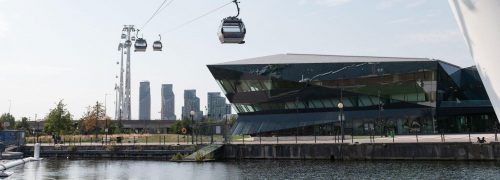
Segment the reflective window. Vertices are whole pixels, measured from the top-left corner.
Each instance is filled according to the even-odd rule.
[[[323,99],[321,100],[323,104],[324,104],[326,108],[331,108],[336,107],[336,104],[335,106],[333,102],[332,104],[332,101],[328,99]]]
[[[223,26],[223,31],[226,32],[241,32],[241,30],[239,26]]]

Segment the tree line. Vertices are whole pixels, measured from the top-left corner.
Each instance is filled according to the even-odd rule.
[[[111,118],[105,114],[105,108],[101,103],[97,102],[96,105],[87,107],[86,111],[80,119],[75,122],[72,114],[68,111],[67,106],[61,99],[55,106],[54,108],[50,109],[48,114],[43,118],[44,124],[44,133],[51,135],[59,135],[82,134],[88,134],[96,132],[103,132],[105,127],[108,127],[113,132],[120,132],[118,125],[111,123]],[[22,117],[20,121],[16,121],[13,115],[9,113],[5,113],[0,116],[0,130],[24,130],[27,134],[34,135],[34,127],[30,127],[27,117]]]

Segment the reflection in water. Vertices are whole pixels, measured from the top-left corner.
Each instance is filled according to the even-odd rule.
[[[207,163],[178,163],[162,161],[107,160],[83,160],[47,159],[40,162],[31,162],[13,169],[14,174],[7,179],[117,179],[123,180],[128,179],[229,179],[312,179],[316,178],[323,179],[405,179],[409,178],[417,179],[500,179],[499,162],[433,162],[411,161],[346,161],[342,162],[318,161],[238,161]]]

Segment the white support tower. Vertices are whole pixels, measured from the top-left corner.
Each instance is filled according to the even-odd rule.
[[[132,41],[136,40],[132,37],[132,33],[136,31],[133,25],[124,25],[122,33],[122,38],[125,42],[120,43],[119,49],[121,52],[120,81],[120,85],[117,90],[118,96],[116,112],[115,112],[117,120],[131,120],[131,73],[130,69],[131,55],[131,51]],[[124,61],[123,55],[126,54],[126,63],[125,70],[123,68],[123,59]],[[124,74],[124,70],[125,72],[125,78],[123,78]]]

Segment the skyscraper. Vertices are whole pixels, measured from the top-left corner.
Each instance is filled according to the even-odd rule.
[[[176,120],[175,109],[175,96],[173,92],[173,85],[171,84],[163,84],[161,90],[161,119],[164,120]]]
[[[195,116],[194,119],[197,120],[201,120],[203,116],[203,112],[201,111],[200,110],[200,100],[196,95],[196,90],[192,89],[193,90],[185,90],[184,93],[184,105],[182,108],[182,118],[185,119],[190,119],[190,112],[193,111],[195,112]]]
[[[209,119],[220,120],[225,116],[223,115],[231,114],[231,106],[228,104],[226,104],[226,98],[222,97],[220,93],[221,92],[209,92],[207,95],[207,99],[208,113],[207,115]]]
[[[150,82],[148,81],[142,81],[144,82],[140,82],[139,99],[139,120],[150,120],[151,118],[151,99],[150,86]]]

